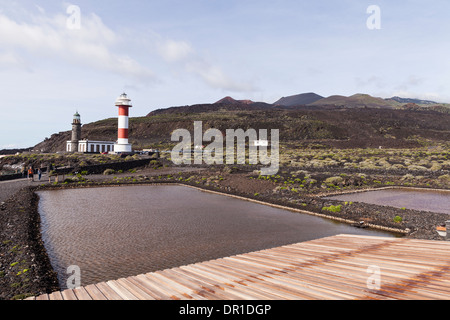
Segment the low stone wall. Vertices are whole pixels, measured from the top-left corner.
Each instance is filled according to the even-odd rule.
[[[0,175],[0,181],[6,181],[18,179],[22,178],[22,174],[20,173],[16,174],[2,175]],[[26,174],[25,177],[26,179]]]
[[[125,171],[150,164],[149,162],[157,159],[142,159],[140,160],[135,160],[119,162],[109,163],[104,164],[87,166],[79,167],[74,167],[58,168],[55,170],[58,174],[79,173],[86,171],[90,174],[102,174],[106,169],[121,170]]]

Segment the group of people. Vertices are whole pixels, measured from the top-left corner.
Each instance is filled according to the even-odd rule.
[[[40,181],[42,176],[42,172],[40,168],[37,169],[37,172],[30,166],[27,172],[27,177],[29,181],[34,181],[34,175],[37,174],[38,176],[39,181]],[[23,177],[24,177],[25,171],[22,172]]]

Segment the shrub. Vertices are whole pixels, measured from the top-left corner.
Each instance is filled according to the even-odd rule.
[[[343,205],[338,205],[336,206],[332,205],[328,207],[324,207],[323,206],[322,211],[337,212],[341,212],[342,206]]]
[[[438,163],[433,163],[431,167],[430,168],[431,171],[438,171],[442,169],[442,165],[441,165]]]
[[[393,218],[393,221],[397,223],[401,223],[402,221],[402,217],[398,216],[397,216]]]
[[[414,179],[414,176],[411,174],[406,174],[400,179],[403,180],[409,180]]]
[[[330,177],[328,178],[323,182],[327,185],[333,184],[331,185],[337,185],[343,182],[345,180],[342,177],[338,176],[334,177]]]
[[[115,170],[111,169],[106,169],[103,173],[103,175],[110,175],[115,173]]]
[[[151,160],[149,164],[152,166],[156,166],[160,164],[159,161],[155,160]]]
[[[427,168],[423,166],[415,165],[409,165],[408,168],[408,170],[419,171],[423,171],[427,170]]]

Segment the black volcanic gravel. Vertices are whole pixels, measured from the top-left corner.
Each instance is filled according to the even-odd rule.
[[[41,238],[40,229],[40,219],[38,211],[38,198],[34,191],[38,189],[46,189],[41,184],[47,184],[44,179],[40,182],[29,182],[25,180],[19,180],[0,184],[0,300],[20,299],[45,293],[49,293],[59,289],[56,275],[51,266]],[[403,210],[390,207],[378,206],[360,203],[355,203],[338,213],[326,212],[326,214],[356,221],[364,220],[369,223],[411,231],[404,237],[422,239],[443,240],[435,231],[436,226],[448,220],[448,215],[414,210]],[[243,181],[248,181],[248,186],[243,185],[239,188],[226,186],[220,188],[208,186],[201,186],[202,188],[252,198],[254,190],[250,187],[251,180],[240,175],[229,174],[223,182],[232,184],[233,179],[242,179],[234,183],[238,185]],[[340,202],[312,196],[304,198],[307,207],[297,206],[297,208],[324,214],[318,209],[325,205],[342,203]],[[273,195],[262,195],[253,198],[262,201],[295,207],[288,197],[279,194]],[[105,175],[89,178],[94,181],[98,179],[97,186],[106,179]],[[404,220],[400,223],[395,223],[392,218],[399,214]],[[51,188],[60,188],[71,187],[70,183],[66,186],[47,186]],[[157,171],[152,176],[160,174],[163,172]],[[198,187],[199,185],[185,182]],[[205,175],[212,174],[205,171]],[[186,173],[186,175],[193,175],[193,173]],[[147,174],[145,171],[138,174]],[[201,175],[202,171],[196,174]],[[242,190],[251,190],[246,192]]]

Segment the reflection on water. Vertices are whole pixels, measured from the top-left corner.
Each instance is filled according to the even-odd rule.
[[[359,202],[403,208],[442,213],[450,214],[450,191],[420,190],[414,189],[401,188],[397,189],[389,189],[356,193],[337,195],[338,196],[325,197],[328,199]]]
[[[386,232],[356,228],[317,217],[296,213],[229,197],[200,191],[189,187],[153,185],[155,186],[136,186],[77,189],[39,192],[40,199],[39,208],[42,220],[42,231],[44,242],[54,268],[58,275],[61,287],[66,288],[67,266],[78,265],[81,269],[81,283],[85,285],[223,257],[344,233],[387,236],[395,236]]]

